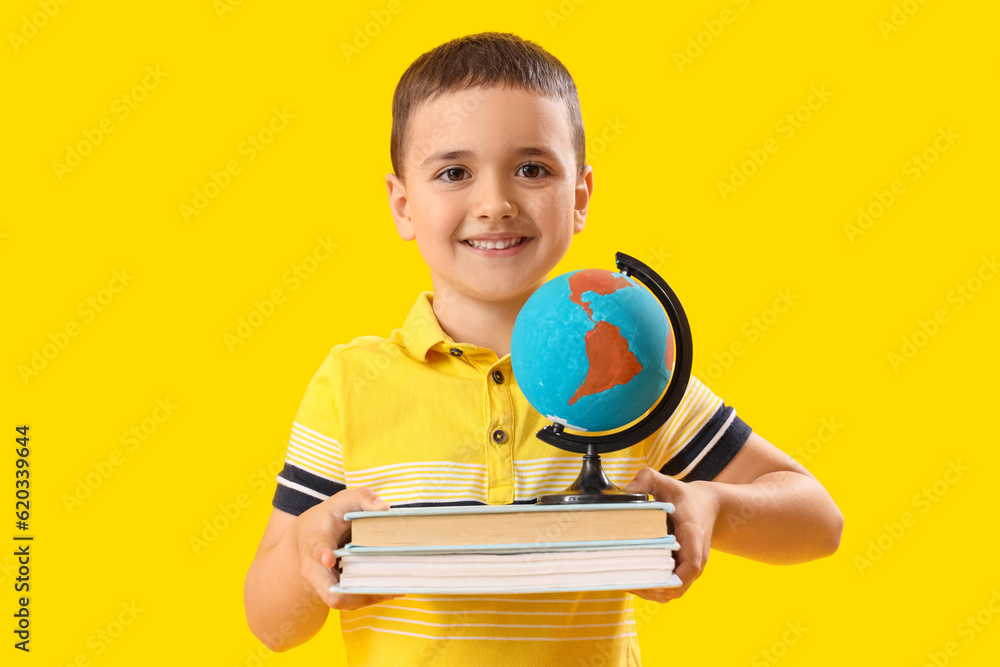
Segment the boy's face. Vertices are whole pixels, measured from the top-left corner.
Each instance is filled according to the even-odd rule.
[[[522,302],[545,281],[548,274],[567,252],[573,235],[583,230],[593,182],[591,166],[578,175],[566,104],[522,89],[475,88],[439,96],[420,105],[410,117],[404,160],[405,185],[395,174],[386,176],[390,205],[401,238],[415,240],[431,272],[436,300],[457,298],[479,302]]]

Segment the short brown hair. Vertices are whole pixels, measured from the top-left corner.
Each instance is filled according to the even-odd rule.
[[[577,90],[572,76],[560,61],[537,44],[510,33],[484,32],[455,39],[440,45],[417,58],[402,75],[395,89],[392,107],[393,120],[391,133],[390,152],[394,172],[402,178],[402,161],[409,118],[421,103],[438,95],[475,87],[504,87],[525,89],[567,103],[578,172],[582,173],[586,162],[584,129]]]

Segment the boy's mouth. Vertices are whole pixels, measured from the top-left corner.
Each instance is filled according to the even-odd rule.
[[[462,242],[474,248],[482,250],[502,250],[518,246],[526,241],[527,237],[520,236],[518,237],[513,237],[494,239],[467,239]]]

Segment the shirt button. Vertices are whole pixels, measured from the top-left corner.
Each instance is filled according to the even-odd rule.
[[[507,440],[507,436],[506,432],[502,429],[497,429],[492,432],[492,438],[495,443],[499,444],[503,444]]]
[[[463,351],[458,348],[455,347],[451,348],[449,352],[452,356],[459,357],[463,355]]]
[[[493,381],[497,384],[502,384],[505,380],[503,373],[499,370],[493,370],[492,377]]]

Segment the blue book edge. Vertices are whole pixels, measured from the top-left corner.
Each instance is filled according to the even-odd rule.
[[[554,543],[519,543],[497,544],[414,546],[390,547],[360,546],[350,543],[333,552],[336,557],[370,555],[438,554],[445,553],[504,553],[570,551],[595,551],[628,548],[665,548],[675,552],[680,546],[672,534],[662,538],[623,540],[582,541]]]
[[[611,585],[547,587],[521,587],[444,589],[411,587],[389,588],[364,587],[345,589],[341,587],[339,583],[330,587],[330,592],[342,594],[399,595],[414,594],[436,594],[463,595],[478,594],[509,595],[545,593],[632,590],[656,588],[672,588],[681,587],[684,583],[673,573],[670,579],[661,583],[653,584],[646,583],[634,586],[618,584]]]

